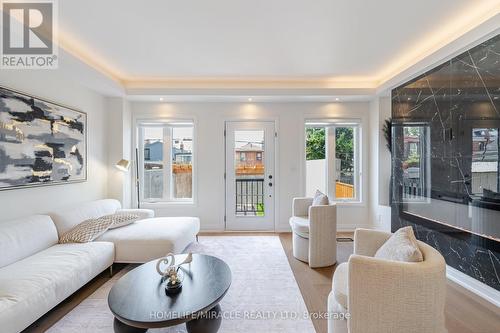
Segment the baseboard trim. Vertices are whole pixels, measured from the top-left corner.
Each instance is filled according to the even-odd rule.
[[[216,228],[212,229],[208,228],[209,229],[201,228],[199,233],[202,234],[207,234],[219,232],[223,232],[226,230],[222,229],[214,229]]]
[[[370,229],[374,229],[375,226],[371,224],[341,224],[337,225],[337,231],[340,232],[354,232],[357,228]]]
[[[465,274],[459,271],[452,267],[447,265],[446,270],[447,278],[463,290],[463,292],[469,295],[476,300],[481,303],[498,313],[500,312],[500,291],[497,290]]]
[[[278,228],[275,230],[227,230],[223,228],[212,227],[201,227],[200,229],[200,233],[276,233],[291,232],[291,231],[290,227]]]

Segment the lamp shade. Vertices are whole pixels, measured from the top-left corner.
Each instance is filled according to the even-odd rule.
[[[130,165],[130,161],[123,159],[122,159],[118,162],[117,162],[115,166],[120,170],[125,172],[129,170]]]

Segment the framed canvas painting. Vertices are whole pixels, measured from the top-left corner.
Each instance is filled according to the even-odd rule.
[[[27,187],[62,184],[87,181],[87,117],[86,113],[52,102],[9,89],[0,87],[0,190],[6,190]]]

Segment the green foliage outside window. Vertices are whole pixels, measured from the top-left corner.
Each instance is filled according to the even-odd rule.
[[[416,153],[411,153],[408,157],[406,161],[408,167],[418,167],[420,164],[420,156]]]
[[[351,127],[337,127],[336,130],[336,158],[341,159],[341,171],[353,171],[354,165],[354,129]]]
[[[325,159],[325,128],[306,128],[306,160],[318,160]]]
[[[336,157],[341,160],[341,171],[352,171],[354,167],[354,129],[351,127],[337,127],[335,132],[336,138]],[[308,127],[306,130],[306,160],[318,160],[325,159],[325,142],[326,128],[312,128]]]

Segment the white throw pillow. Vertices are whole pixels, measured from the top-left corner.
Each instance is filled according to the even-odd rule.
[[[406,262],[419,262],[423,261],[423,256],[420,250],[412,227],[408,225],[408,227],[401,228],[394,233],[377,251],[374,257],[382,259]]]
[[[113,229],[125,226],[133,223],[138,220],[139,220],[140,216],[136,214],[118,213],[114,214],[113,214],[101,217],[101,219],[108,219],[112,220],[113,223],[110,225],[109,229]]]
[[[329,201],[328,196],[321,192],[322,191],[317,190],[313,199],[312,206],[328,205],[329,203]]]

